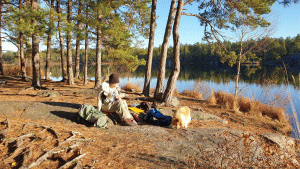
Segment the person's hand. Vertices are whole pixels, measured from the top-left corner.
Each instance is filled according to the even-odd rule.
[[[119,100],[122,98],[119,94],[117,97],[116,95],[116,99]]]

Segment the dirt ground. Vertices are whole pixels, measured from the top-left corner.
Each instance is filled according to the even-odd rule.
[[[189,168],[224,167],[217,162],[201,161],[206,157],[204,151],[214,150],[224,143],[224,133],[230,133],[232,138],[231,142],[250,133],[259,140],[258,134],[265,133],[281,134],[268,121],[268,119],[254,117],[247,115],[234,113],[219,106],[211,106],[204,101],[182,96],[178,97],[180,104],[192,107],[192,121],[187,130],[162,127],[145,124],[130,127],[112,124],[106,129],[96,128],[78,123],[76,113],[81,104],[85,103],[96,106],[96,95],[97,91],[93,89],[94,82],[90,81],[87,86],[83,86],[83,80],[75,80],[75,85],[70,86],[62,82],[42,81],[43,86],[59,93],[58,97],[43,96],[43,90],[35,90],[30,88],[31,82],[22,81],[20,77],[6,76],[0,76],[0,81],[8,81],[0,86],[0,140],[0,165],[4,168],[119,168]],[[127,92],[125,99],[129,105],[133,103],[138,103],[148,98],[135,93]],[[197,117],[203,112],[215,115],[227,121],[227,125],[218,121],[202,120]],[[172,110],[176,107],[168,107],[160,106],[164,115],[172,115]]]

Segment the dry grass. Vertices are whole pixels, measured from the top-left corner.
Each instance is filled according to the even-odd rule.
[[[197,91],[201,93],[202,93],[203,97],[203,98],[207,98],[211,95],[210,90],[211,90],[211,86],[207,84],[203,81],[200,80],[202,79],[198,79],[194,81],[194,83],[193,90]]]
[[[240,96],[237,101],[234,101],[234,96],[231,94],[226,93],[222,91],[220,91],[216,93],[215,92],[214,96],[218,105],[222,105],[226,107],[228,109],[235,111],[239,111],[253,115],[258,116],[262,116],[260,115],[266,116],[272,119],[273,120],[277,120],[283,123],[288,123],[288,121],[285,115],[285,110],[281,107],[277,107],[263,104],[263,103],[256,101],[246,97],[242,97]]]
[[[173,96],[175,97],[179,97],[180,95],[180,94],[176,88],[175,88],[173,92]]]
[[[142,90],[142,89],[141,85],[136,85],[130,82],[128,83],[124,86],[121,88],[126,91],[130,91],[134,90],[136,92],[141,92]]]
[[[6,75],[13,76],[17,76],[22,75],[22,72],[20,66],[7,66],[5,67],[4,68],[4,74]],[[26,67],[26,75],[28,76],[32,76],[32,67]],[[44,73],[43,69],[40,69],[41,77],[44,77]]]
[[[22,74],[21,69],[19,66],[8,66],[4,68],[4,71],[5,75],[16,76],[16,75],[20,75]],[[26,67],[26,73],[28,76],[32,76],[32,68],[30,67]]]
[[[212,105],[216,105],[217,103],[217,102],[214,91],[213,90],[212,88],[211,93],[211,94],[208,100],[207,101],[208,104]]]
[[[194,90],[184,90],[181,94],[185,96],[197,99],[203,99],[203,97],[202,93],[199,92]]]

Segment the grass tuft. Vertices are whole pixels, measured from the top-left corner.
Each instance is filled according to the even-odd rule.
[[[4,68],[4,73],[5,75],[14,76],[18,76],[22,74],[21,68],[18,66],[8,66]],[[28,76],[32,76],[32,69],[33,68],[29,67],[24,68],[26,69],[26,75]],[[44,75],[44,73],[41,68],[41,77],[45,76]]]
[[[283,123],[288,123],[288,121],[285,115],[285,110],[281,107],[277,107],[263,104],[263,103],[256,101],[246,97],[242,97],[240,96],[237,101],[234,101],[234,96],[231,94],[226,93],[222,91],[217,92],[213,95],[215,95],[216,103],[219,105],[223,105],[228,109],[235,111],[241,111],[239,112],[249,113],[255,116],[262,116],[260,115],[266,116],[272,119],[273,120],[277,120]]]
[[[184,90],[182,93],[182,95],[186,95],[184,96],[190,97],[196,99],[203,99],[203,97],[202,93],[199,92],[194,90]]]
[[[211,93],[211,94],[208,100],[207,101],[208,104],[215,105],[217,104],[217,102],[214,91],[213,90],[212,88]]]
[[[130,82],[128,83],[124,86],[121,88],[126,91],[130,91],[134,90],[136,92],[141,92],[142,91],[142,87],[140,85],[136,85]]]

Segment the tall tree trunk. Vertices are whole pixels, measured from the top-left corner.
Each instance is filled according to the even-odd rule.
[[[76,52],[75,69],[75,78],[79,79],[80,69],[80,46],[81,36],[80,38],[81,34],[81,23],[82,25],[81,18],[82,4],[82,0],[79,0],[78,17],[79,17],[77,25],[78,27],[76,41]]]
[[[50,20],[48,34],[47,43],[47,47],[46,62],[46,80],[50,80],[50,61],[51,45],[51,38],[52,34],[53,22],[53,14],[51,13],[50,16]],[[53,12],[54,6],[54,0],[51,0],[51,11],[52,13]]]
[[[32,74],[33,78],[32,82],[32,86],[37,87],[41,87],[41,79],[40,70],[39,47],[39,38],[37,33],[36,31],[36,29],[32,35],[32,66],[33,70]],[[32,9],[33,11],[37,11],[37,0],[32,0]],[[38,21],[35,19],[37,18],[33,18],[32,24],[33,22],[34,27],[38,25]]]
[[[19,34],[20,48],[20,61],[21,65],[22,79],[25,80],[26,80],[27,75],[26,72],[26,61],[24,51],[24,35],[21,31]],[[19,10],[23,10],[24,9],[23,7],[22,0],[19,0]],[[23,19],[21,15],[19,19],[20,21],[21,22],[22,22],[22,18]]]
[[[65,53],[64,50],[64,45],[63,34],[62,29],[61,18],[60,14],[61,16],[60,0],[57,0],[57,5],[58,21],[58,25],[59,35],[60,45],[61,61],[62,74],[63,80],[61,81],[66,81],[67,79],[67,74],[66,63],[64,53]]]
[[[71,45],[72,41],[71,42],[72,38],[72,34],[71,36],[72,31],[68,28],[67,35],[67,68],[68,80],[68,84],[70,85],[74,85],[73,71],[72,56],[72,43]],[[72,24],[71,16],[72,14],[72,0],[68,0],[68,11],[67,20],[68,24]]]
[[[168,104],[171,102],[174,89],[175,89],[177,79],[179,75],[180,71],[180,41],[179,30],[178,32],[181,16],[184,3],[184,0],[178,0],[177,12],[176,13],[173,29],[173,41],[174,45],[173,52],[173,68],[171,73],[169,77],[165,93],[164,92],[163,102],[167,103]]]
[[[162,99],[162,94],[164,90],[165,75],[166,65],[167,54],[168,50],[169,42],[169,38],[171,34],[172,26],[174,20],[175,12],[176,0],[172,0],[169,14],[165,31],[164,38],[161,50],[161,54],[160,59],[158,76],[157,81],[156,89],[154,94],[154,98],[160,100]]]
[[[20,47],[20,57],[21,65],[22,79],[25,80],[27,76],[26,71],[26,61],[24,53],[24,36],[22,32],[19,33]]]
[[[85,31],[86,31],[85,47],[85,59],[84,74],[84,86],[88,85],[87,84],[87,75],[88,59],[88,24],[86,23]],[[86,18],[88,18],[88,5],[86,5]]]
[[[2,49],[2,38],[1,34],[2,24],[2,4],[3,6],[2,1],[0,1],[0,75],[4,75],[3,68],[3,64]]]
[[[157,0],[152,0],[151,18],[150,29],[150,34],[148,48],[148,54],[147,58],[145,74],[145,78],[143,92],[144,95],[149,96],[150,84],[151,75],[152,63],[153,56],[154,40],[155,30],[156,12],[156,8]]]
[[[96,89],[100,87],[101,83],[101,47],[102,43],[101,36],[101,31],[99,27],[97,29],[97,35],[96,52],[96,65],[95,80],[95,84],[94,88]]]
[[[235,90],[234,97],[237,98],[238,92],[238,87],[239,81],[240,71],[241,59],[241,55],[240,57],[241,53],[238,57],[237,62],[237,73],[235,85]]]
[[[239,81],[241,66],[241,61],[243,53],[243,38],[245,34],[243,32],[242,37],[240,41],[240,52],[237,59],[237,72],[235,86],[234,100],[233,103],[232,108],[234,111],[238,111],[239,110],[238,103],[238,91]]]

